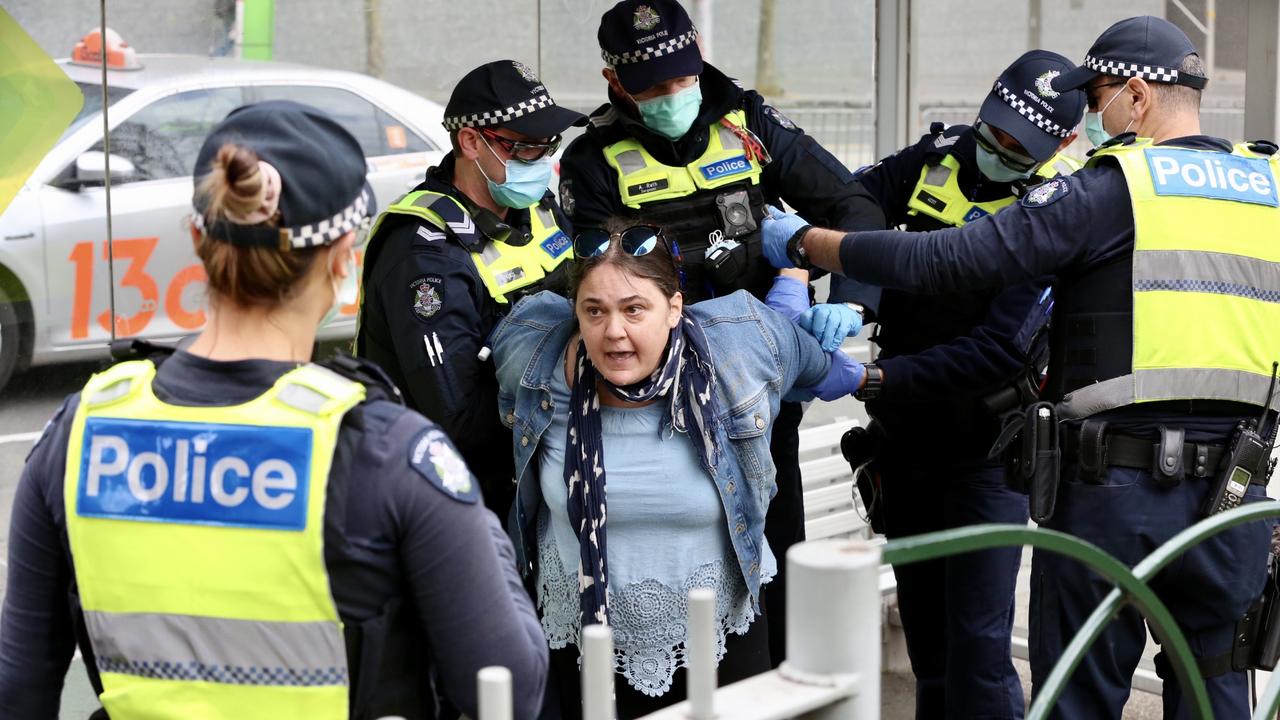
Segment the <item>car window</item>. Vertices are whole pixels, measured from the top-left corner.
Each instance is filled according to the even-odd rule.
[[[110,153],[130,159],[136,169],[131,182],[191,176],[198,153],[206,136],[229,112],[243,104],[243,94],[239,88],[219,88],[187,91],[163,98],[145,107],[113,130],[110,136]],[[101,152],[104,145],[100,142],[93,149]]]
[[[102,85],[84,82],[76,82],[84,97],[84,101],[79,112],[66,130],[62,133],[59,142],[72,134],[88,121],[102,112]],[[113,106],[120,99],[132,93],[133,89],[114,86],[108,86],[107,96],[109,105]]]
[[[281,99],[290,100],[313,106],[327,112],[356,138],[367,157],[426,151],[434,148],[429,143],[369,101],[354,93],[340,88],[315,86],[264,86],[257,88],[257,100]]]

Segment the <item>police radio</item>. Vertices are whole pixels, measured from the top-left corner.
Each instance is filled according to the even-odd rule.
[[[1265,485],[1275,464],[1270,460],[1271,450],[1275,440],[1277,427],[1273,426],[1269,436],[1265,439],[1261,434],[1274,394],[1279,364],[1273,362],[1273,371],[1268,392],[1259,418],[1242,421],[1237,424],[1230,441],[1213,490],[1201,512],[1207,517],[1237,507],[1242,503],[1250,483],[1257,474]]]

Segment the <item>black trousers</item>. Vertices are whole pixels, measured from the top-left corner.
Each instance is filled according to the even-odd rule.
[[[764,586],[763,595],[765,610],[769,617],[769,646],[773,668],[785,660],[786,634],[786,552],[792,545],[805,539],[805,531],[802,481],[799,464],[799,442],[798,433],[804,410],[802,404],[783,402],[773,425],[770,450],[776,470],[777,493],[770,503],[765,520],[764,534],[777,560],[778,567],[777,574],[773,581]]]
[[[718,686],[724,686],[770,670],[768,618],[762,615],[756,619],[744,635],[726,635],[726,652],[717,669]],[[547,685],[546,698],[540,720],[582,720],[580,671],[578,663],[579,651],[576,646],[550,651],[550,672]],[[614,674],[617,718],[623,720],[638,718],[687,699],[688,693],[685,667],[675,672],[671,689],[659,697],[650,697],[633,688],[622,675]]]

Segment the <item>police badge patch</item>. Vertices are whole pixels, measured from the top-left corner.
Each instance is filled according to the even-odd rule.
[[[650,7],[646,5],[640,5],[635,10],[633,16],[633,25],[636,30],[647,31],[654,29],[660,21],[660,16]]]
[[[421,431],[410,446],[409,457],[409,465],[434,487],[452,499],[463,503],[474,504],[479,500],[478,488],[463,460],[449,442],[443,432],[434,427]]]
[[[572,180],[562,180],[559,186],[558,199],[561,208],[566,215],[572,215],[575,208],[575,200],[571,190]]]
[[[781,126],[789,130],[797,130],[798,128],[794,122],[788,117],[782,113],[776,108],[772,106],[766,106],[765,109],[766,114]]]
[[[1060,75],[1060,71],[1047,71],[1035,80],[1035,86],[1038,93],[1043,97],[1050,99],[1054,99],[1060,96],[1060,92],[1054,91],[1051,84],[1054,79]]]
[[[421,319],[426,320],[434,316],[443,307],[444,293],[442,287],[442,277],[433,275],[427,275],[414,280],[410,285],[413,312]]]
[[[532,83],[538,83],[540,82],[533,70],[523,63],[516,61],[512,61],[512,64],[519,75],[525,80]]]
[[[1030,208],[1046,206],[1055,202],[1069,194],[1071,188],[1066,181],[1060,178],[1056,178],[1047,181],[1030,190],[1020,200],[1021,205]]]

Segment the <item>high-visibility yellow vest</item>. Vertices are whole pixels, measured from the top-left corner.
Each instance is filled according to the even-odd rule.
[[[538,283],[565,261],[572,258],[572,240],[558,226],[554,213],[540,202],[529,207],[531,241],[521,247],[483,238],[479,249],[470,253],[480,276],[492,298],[502,305],[510,303],[508,295]],[[455,233],[469,236],[477,232],[472,218],[460,202],[444,194],[420,190],[410,192],[395,201],[377,218],[370,232],[370,243],[379,242],[378,229],[386,218],[396,215],[411,216],[430,224],[441,233],[439,240],[443,241],[446,233]],[[374,253],[371,246],[366,252],[367,257]]]
[[[959,227],[985,216],[994,214],[1017,200],[1013,195],[995,200],[981,202],[969,200],[961,188],[958,180],[960,165],[954,156],[948,152],[937,164],[926,164],[922,169],[921,174],[908,202],[908,216],[925,215],[948,225]],[[1057,154],[1038,168],[1035,175],[1042,179],[1049,179],[1057,176],[1070,174],[1080,167],[1076,161],[1062,154]]]
[[[1234,401],[1261,406],[1265,402],[1273,361],[1280,360],[1280,203],[1277,195],[1278,159],[1238,144],[1231,153],[1157,146],[1144,139],[1131,144],[1105,147],[1095,152],[1090,165],[1106,160],[1116,162],[1124,173],[1131,199],[1135,226],[1135,242],[1132,260],[1133,334],[1131,372],[1073,390],[1063,399],[1069,415],[1079,417],[1130,404],[1166,400],[1199,399]]]
[[[342,416],[365,398],[365,387],[318,366],[304,365],[282,376],[268,392],[240,406],[189,407],[166,404],[151,391],[156,367],[148,360],[122,363],[92,377],[84,388],[71,430],[64,483],[67,530],[84,617],[103,687],[100,700],[113,720],[162,717],[218,720],[347,719],[349,678],[343,633],[324,561],[324,511],[328,477]]]
[[[618,174],[618,191],[625,206],[636,209],[645,204],[682,198],[698,192],[744,182],[754,185],[759,183],[763,165],[746,154],[742,137],[718,121],[711,124],[707,148],[696,160],[684,166],[668,166],[656,160],[638,140],[629,137],[605,147],[604,154],[607,162]],[[730,123],[741,129],[747,128],[745,111],[735,110],[724,116]]]

